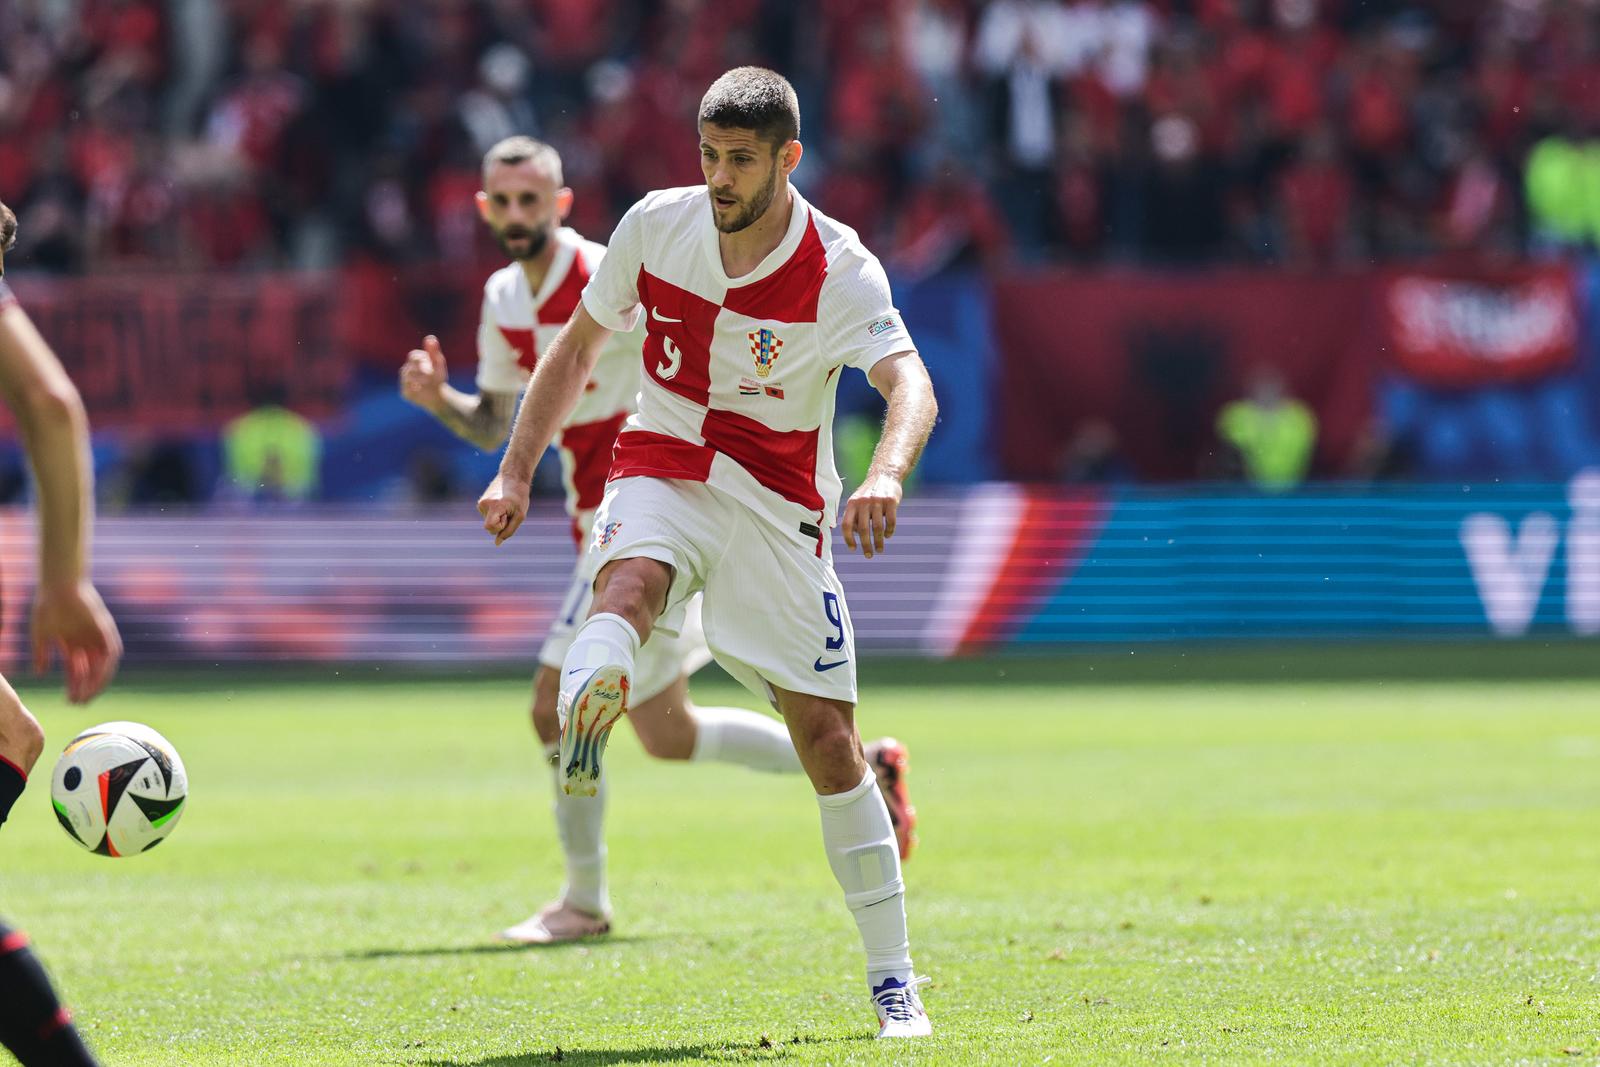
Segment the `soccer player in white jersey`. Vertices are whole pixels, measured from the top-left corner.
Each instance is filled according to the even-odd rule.
[[[509,433],[515,403],[541,350],[567,321],[606,250],[560,224],[572,205],[572,192],[562,186],[561,161],[554,148],[520,135],[498,143],[484,157],[479,211],[512,262],[487,279],[478,338],[477,393],[465,394],[448,386],[445,358],[434,336],[408,355],[400,375],[401,395],[434,415],[458,436],[485,450],[498,449]],[[688,698],[686,676],[711,660],[704,642],[693,630],[682,637],[653,642],[636,663],[632,724],[648,754],[667,760],[721,760],[771,772],[799,773],[802,768],[784,726],[765,715],[743,709],[694,706]],[[604,346],[578,402],[562,423],[557,441],[575,539],[582,545],[603,494],[617,432],[634,407],[639,384],[640,336],[618,333]],[[601,935],[610,930],[611,910],[605,875],[602,782],[589,783],[599,802],[568,795],[558,771],[554,809],[568,880],[560,896],[528,919],[501,932],[502,939],[527,943],[551,943]],[[578,620],[588,613],[590,583],[577,575],[541,651],[531,712],[534,728],[553,764],[558,748],[557,675]],[[905,749],[890,738],[873,744],[874,767],[898,793],[908,848],[914,813],[904,799]]]
[[[830,447],[836,376],[846,365],[863,371],[889,402],[884,428],[866,478],[839,519],[845,543],[872,558],[893,534],[902,488],[933,426],[937,408],[930,379],[894,306],[883,269],[851,231],[812,208],[788,182],[801,157],[798,102],[788,81],[770,70],[744,66],[720,77],[701,100],[698,128],[705,185],[650,193],[624,216],[575,313],[537,365],[498,474],[478,502],[487,529],[500,544],[515,533],[527,514],[531,476],[539,457],[577,401],[610,336],[646,320],[641,398],[620,436],[586,556],[595,599],[564,660],[559,703],[562,772],[579,784],[595,781],[609,728],[631,705],[642,648],[682,630],[688,597],[703,590],[703,631],[718,662],[782,713],[820,805],[824,848],[866,948],[869,989],[884,1038],[931,1033],[912,971],[900,863],[891,817],[854,725],[856,687],[852,627],[831,561],[830,534],[841,489]]]

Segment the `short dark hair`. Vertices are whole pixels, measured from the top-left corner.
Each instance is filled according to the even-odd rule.
[[[15,215],[9,207],[0,201],[0,252],[9,251],[14,247],[17,235],[18,223]]]
[[[753,130],[759,137],[779,147],[800,136],[800,114],[797,96],[790,82],[775,71],[757,66],[742,66],[729,71],[717,79],[704,94],[698,113],[698,123],[737,129]]]
[[[558,186],[563,184],[562,161],[556,149],[545,143],[525,135],[515,135],[506,138],[493,145],[483,157],[482,174],[486,179],[492,167],[499,164],[516,165],[529,161],[533,161],[548,168]]]

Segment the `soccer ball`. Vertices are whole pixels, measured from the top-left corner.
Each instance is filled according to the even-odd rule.
[[[101,724],[84,731],[69,743],[56,763],[51,784],[52,803],[59,822],[74,841],[98,855],[121,858],[151,849],[171,833],[181,816],[187,795],[186,769],[174,748],[158,732],[143,724],[119,721]]]

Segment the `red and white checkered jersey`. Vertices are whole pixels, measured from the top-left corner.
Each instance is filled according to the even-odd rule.
[[[648,476],[704,482],[739,499],[767,519],[793,532],[799,524],[833,525],[841,487],[833,459],[831,434],[838,373],[844,364],[866,371],[888,355],[914,350],[881,266],[851,229],[823,215],[794,191],[791,223],[781,243],[753,272],[734,280],[726,276],[706,188],[697,186],[652,192],[628,211],[615,232],[606,257],[582,294],[586,309],[603,327],[631,330],[642,313],[647,318],[639,406],[618,439],[610,477]]]
[[[525,388],[537,360],[577,307],[584,287],[606,254],[605,246],[586,240],[570,228],[559,228],[552,237],[557,249],[538,293],[532,292],[521,266],[515,262],[491,275],[486,283],[478,336],[478,364],[476,383],[480,391],[517,394]],[[576,408],[569,416],[555,442],[561,459],[567,509],[580,540],[588,531],[593,512],[602,499],[616,435],[634,407],[639,385],[638,358],[642,334],[617,334],[610,339]]]

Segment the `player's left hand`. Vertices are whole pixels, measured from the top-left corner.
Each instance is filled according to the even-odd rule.
[[[518,485],[514,479],[508,481],[503,474],[497,474],[481,496],[477,504],[486,531],[494,535],[496,546],[502,544],[516,532],[526,517],[530,504],[529,486],[525,482]]]
[[[883,474],[869,474],[865,481],[849,498],[839,525],[847,547],[854,551],[858,546],[866,559],[884,551],[885,543],[894,534],[898,507],[903,495],[903,488],[899,479]]]
[[[97,591],[90,582],[85,580],[65,585],[42,584],[38,589],[33,610],[31,631],[34,669],[41,673],[47,669],[52,655],[59,654],[64,664],[68,699],[74,703],[83,703],[93,699],[104,688],[116,671],[123,649],[121,638],[115,623]]]

